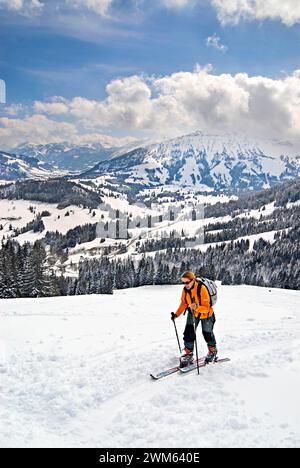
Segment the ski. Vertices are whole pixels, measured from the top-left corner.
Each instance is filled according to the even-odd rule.
[[[157,374],[150,374],[150,377],[154,380],[158,380],[160,379],[168,376],[178,372],[179,370],[179,366],[177,366],[172,368],[171,368],[161,372]]]
[[[215,364],[228,362],[232,361],[228,358],[224,358],[222,359],[218,359],[214,361],[214,362],[210,364],[208,362],[208,365],[205,361],[201,361],[199,364],[199,367],[202,368],[208,366],[212,364],[214,365]],[[179,369],[181,373],[187,373],[197,369],[197,363],[195,362],[190,365],[190,366],[183,368],[181,368]]]
[[[159,380],[163,378],[178,372],[181,370],[182,370],[179,366],[175,366],[175,367],[165,370],[157,374],[150,374],[150,377],[154,380]],[[204,363],[205,359],[205,357],[203,357],[198,360],[200,364]],[[195,361],[194,361],[187,367],[193,366],[195,363]],[[196,365],[197,367],[197,364]]]

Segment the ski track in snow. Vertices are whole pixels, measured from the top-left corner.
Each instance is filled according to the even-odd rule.
[[[0,332],[0,447],[7,447],[200,447],[300,447],[300,411],[299,406],[300,360],[300,292],[241,286],[222,286],[216,311],[217,317],[216,331],[221,357],[230,357],[233,362],[208,367],[186,375],[173,375],[157,382],[151,381],[148,374],[177,364],[178,349],[170,314],[179,304],[181,287],[173,286],[159,287],[155,286],[115,292],[114,296],[86,296],[30,300],[0,300],[1,327]],[[199,355],[206,354],[206,347],[199,332]],[[182,316],[177,322],[181,339],[185,321]]]

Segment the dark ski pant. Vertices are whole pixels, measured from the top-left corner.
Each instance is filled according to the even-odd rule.
[[[210,318],[201,320],[195,317],[196,331],[200,321],[201,323],[203,336],[206,342],[209,347],[216,347],[216,341],[215,336],[213,331],[216,320],[214,313]],[[193,315],[188,311],[188,315],[184,335],[184,344],[186,348],[192,351],[194,350],[195,335],[193,321]]]

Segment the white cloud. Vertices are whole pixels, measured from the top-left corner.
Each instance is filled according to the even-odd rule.
[[[23,143],[29,142],[35,144],[58,143],[67,141],[77,145],[82,145],[88,143],[100,143],[105,146],[121,146],[136,140],[131,137],[126,137],[120,138],[102,134],[98,132],[96,133],[81,133],[76,123],[70,123],[53,120],[44,115],[36,114],[23,119],[19,118],[8,118],[6,117],[0,118],[0,133],[1,149],[12,149]]]
[[[208,131],[216,129],[230,131],[236,130],[250,132],[255,135],[278,136],[278,132],[284,132],[287,137],[296,136],[300,137],[300,75],[295,74],[282,80],[275,80],[259,76],[250,77],[246,74],[229,75],[231,74],[213,75],[209,69],[198,68],[193,72],[181,72],[158,78],[149,78],[137,76],[112,81],[106,88],[107,98],[103,101],[92,101],[82,98],[76,98],[69,102],[69,115],[79,119],[86,130],[117,129],[128,132],[147,132],[151,134],[175,134],[201,129]]]
[[[229,48],[221,43],[221,38],[214,34],[214,35],[207,38],[206,40],[206,44],[208,47],[212,47],[215,48],[215,49],[225,53],[228,49]]]
[[[44,5],[43,4],[40,0],[0,0],[0,9],[4,9],[26,15],[30,13],[37,12],[41,11]]]
[[[104,17],[108,15],[109,10],[114,0],[60,0],[56,4],[67,5],[71,9],[76,9],[84,11],[88,10],[99,15]],[[0,9],[5,9],[9,11],[17,13],[26,15],[30,13],[36,12],[40,12],[45,5],[43,4],[41,0],[0,0]]]
[[[243,133],[253,137],[280,138],[300,142],[300,70],[279,79],[273,79],[261,76],[250,76],[245,73],[215,75],[209,67],[205,69],[198,67],[192,72],[180,72],[162,77],[133,76],[115,80],[109,83],[106,88],[107,97],[103,100],[90,100],[83,97],[77,97],[68,101],[58,97],[49,102],[35,102],[33,108],[31,117],[11,119],[7,117],[0,119],[0,140],[8,146],[14,142],[20,143],[25,140],[32,140],[44,142],[70,140],[74,140],[104,133],[115,135],[128,135],[138,137],[174,136],[200,130],[207,132],[234,132]]]
[[[34,143],[57,142],[64,141],[64,139],[71,140],[75,137],[77,133],[75,125],[64,122],[60,122],[54,121],[43,115],[36,114],[22,119],[15,119],[4,117],[0,119],[0,141],[7,147],[14,147],[26,141],[30,141]]]
[[[224,25],[229,24],[237,24],[242,20],[257,21],[272,20],[279,20],[289,27],[300,22],[300,0],[155,0],[156,6],[174,9],[179,11],[196,6],[204,6],[208,3],[216,10],[219,21]],[[100,16],[113,19],[109,14],[115,5],[114,13],[118,13],[118,3],[113,0],[56,0],[57,5],[67,5],[70,10],[89,11],[94,13]],[[0,0],[0,10],[3,9],[25,15],[41,12],[43,8],[48,5],[41,0]],[[150,1],[148,0],[130,0],[132,5],[141,5]]]
[[[190,5],[192,3],[191,0],[163,0],[163,4],[168,8],[173,8],[178,9],[183,8]]]
[[[299,0],[157,0],[158,5],[171,9],[182,10],[187,7],[204,6],[207,1],[216,9],[219,21],[223,24],[231,23],[238,24],[242,19],[251,20],[281,20],[285,25],[290,26],[300,22],[300,4]],[[92,11],[102,16],[106,16],[114,0],[64,0],[71,6]],[[135,1],[139,4],[150,0],[132,0],[133,4]],[[27,0],[12,0],[15,3],[24,2]],[[28,0],[26,1],[38,2],[38,0]],[[0,0],[6,3],[10,0]]]
[[[113,2],[113,0],[65,0],[67,4],[68,4],[73,7],[81,9],[86,9],[91,11],[101,16],[107,16],[110,8]]]
[[[60,115],[67,114],[68,112],[68,106],[63,102],[42,102],[39,101],[35,102],[33,107],[35,112],[43,114],[56,115]]]
[[[242,19],[251,20],[265,20],[269,19],[282,21],[285,25],[290,26],[300,22],[300,2],[297,0],[222,0],[211,0],[211,2],[217,11],[219,20],[223,24],[231,23],[236,24]]]
[[[208,0],[217,12],[219,21],[224,25],[229,23],[233,24],[237,24],[242,20],[257,20],[261,21],[266,20],[277,20],[281,21],[288,26],[292,26],[297,23],[300,23],[300,0]],[[204,4],[204,0],[163,0],[164,5],[170,8],[183,8],[185,7]]]
[[[21,114],[23,112],[24,108],[22,104],[11,104],[10,106],[6,106],[4,110],[5,114],[11,116],[17,116]]]

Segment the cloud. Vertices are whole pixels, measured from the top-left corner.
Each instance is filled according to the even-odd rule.
[[[214,34],[214,35],[209,37],[206,39],[206,43],[207,47],[212,47],[219,51],[224,52],[228,51],[228,47],[222,44],[221,42],[221,38]]]
[[[113,0],[65,0],[67,4],[68,4],[73,7],[80,9],[86,9],[97,14],[101,16],[107,16],[110,8],[113,2]]]
[[[78,10],[83,12],[85,11],[89,11],[103,17],[108,17],[109,10],[115,0],[54,0],[42,2],[42,0],[0,0],[0,10],[3,9],[26,16],[33,13],[40,13],[44,11],[46,16],[51,10],[64,11],[74,11]]]
[[[154,3],[158,9],[162,7],[180,11],[186,8],[192,8],[196,6],[201,6],[205,9],[205,4],[209,4],[216,10],[218,19],[222,25],[231,24],[237,24],[243,20],[255,21],[276,20],[281,22],[290,27],[300,22],[300,2],[297,0],[156,0]],[[95,13],[94,14],[111,20],[116,17],[121,10],[119,0],[52,0],[48,2],[44,0],[0,0],[0,8],[26,16],[44,11],[46,16],[51,3],[54,8],[59,7],[61,12],[66,7],[69,12],[76,11]],[[142,9],[146,11],[144,7],[148,6],[149,0],[127,0],[126,6],[132,8]],[[114,15],[110,15],[110,11],[114,11]]]
[[[191,0],[163,0],[163,5],[167,7],[167,8],[171,8],[180,9],[188,6],[192,3]]]
[[[17,116],[21,114],[24,110],[24,106],[21,104],[11,104],[10,106],[6,106],[4,110],[5,114],[11,116]]]
[[[14,147],[23,142],[28,141],[36,143],[43,143],[52,141],[55,142],[64,141],[64,138],[71,141],[76,135],[76,128],[74,125],[64,122],[60,122],[51,120],[46,116],[37,114],[23,119],[15,119],[4,117],[0,119],[0,139],[6,147]]]
[[[237,24],[242,20],[278,20],[282,21],[285,25],[290,26],[300,22],[300,2],[296,0],[218,0],[211,0],[213,7],[217,10],[218,18],[222,24],[229,24],[227,23]]]
[[[68,107],[63,101],[61,102],[41,102],[39,101],[35,102],[33,107],[35,112],[42,114],[57,115],[63,115],[68,113]]]
[[[150,137],[174,136],[200,130],[208,133],[215,132],[243,133],[251,137],[272,139],[277,138],[300,142],[300,70],[279,79],[273,79],[261,76],[250,76],[245,73],[216,75],[209,66],[204,69],[198,66],[192,72],[180,72],[160,77],[140,76],[136,75],[111,81],[106,88],[106,97],[102,100],[90,100],[83,97],[77,97],[71,100],[60,98],[54,98],[49,102],[34,102],[31,117],[13,119],[6,117],[0,119],[0,140],[8,146],[14,143],[20,143],[26,140],[43,142],[88,139],[89,135],[110,134],[115,136]]]
[[[0,9],[5,9],[9,11],[15,12],[26,15],[30,13],[36,12],[40,12],[43,9],[44,5],[40,0],[0,0]]]
[[[121,146],[130,143],[136,139],[129,137],[120,138],[98,133],[80,133],[77,124],[58,121],[51,119],[43,115],[37,114],[23,119],[14,119],[5,117],[0,119],[0,131],[1,149],[12,149],[23,143],[39,144],[68,142],[78,145],[82,145],[88,143],[100,143],[106,146]]]
[[[69,115],[79,120],[86,130],[117,129],[128,132],[142,132],[172,134],[200,129],[210,131],[214,129],[234,131],[250,131],[254,134],[266,135],[270,137],[276,136],[281,132],[300,136],[300,98],[299,94],[300,78],[297,73],[282,80],[275,80],[259,76],[250,77],[246,74],[229,75],[231,74],[214,75],[209,69],[198,68],[193,72],[181,72],[159,78],[153,77],[134,76],[113,81],[106,86],[107,98],[102,101],[88,100],[84,98],[75,98],[68,103]]]
[[[295,24],[300,23],[300,2],[297,0],[208,0],[209,3],[216,9],[218,18],[222,25],[231,24],[237,24],[242,20],[257,20],[261,21],[268,20],[279,20],[287,26],[292,26]],[[204,0],[163,0],[163,4],[170,8],[176,8],[178,9],[198,5],[204,5]]]

